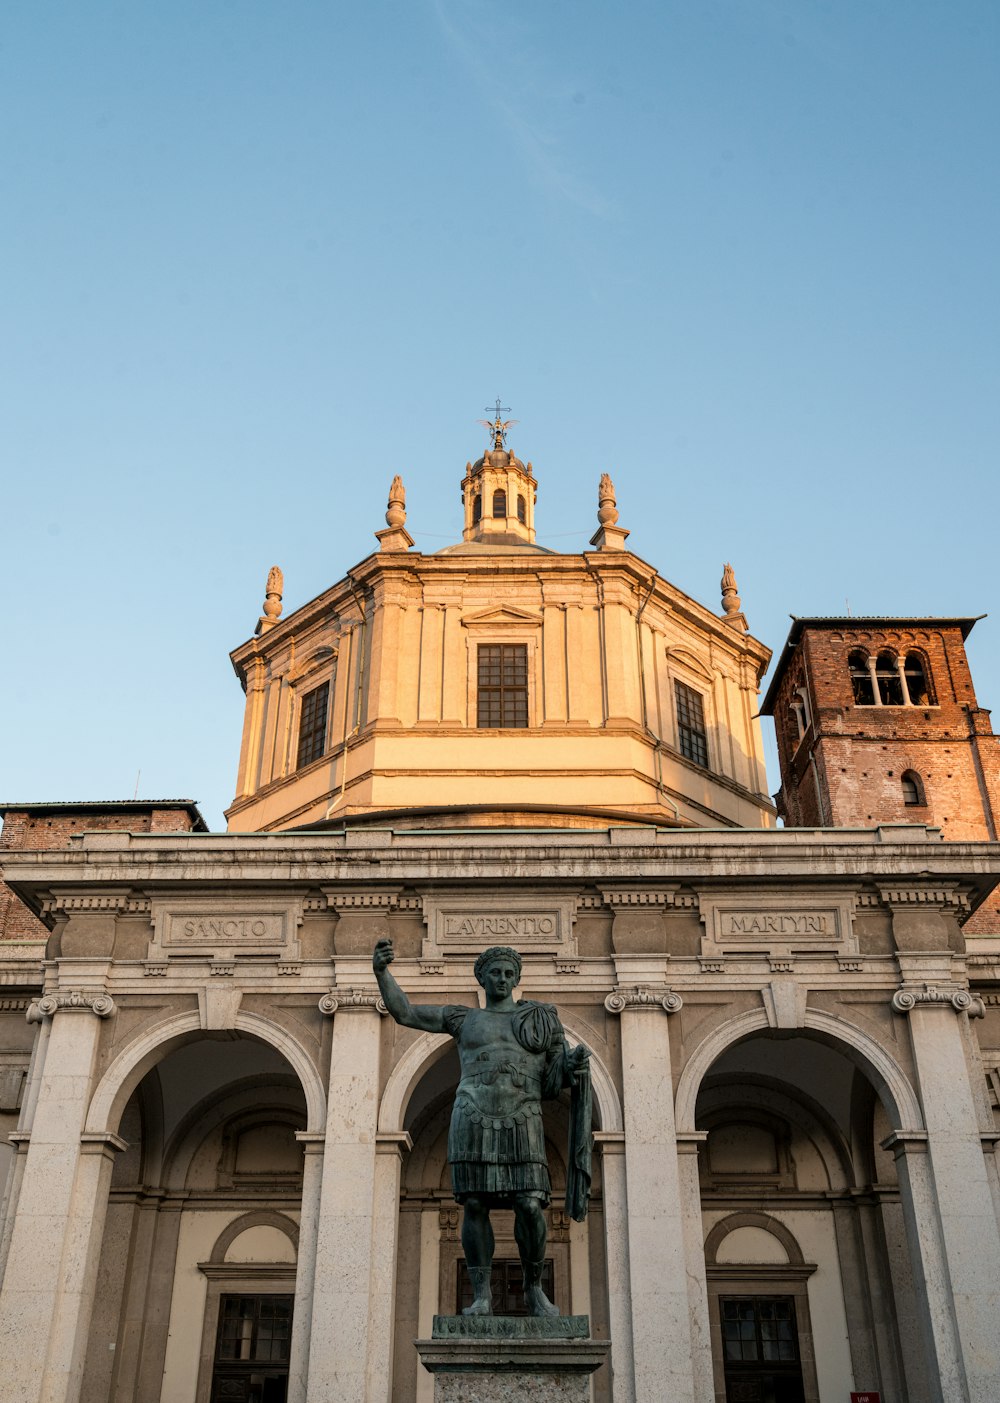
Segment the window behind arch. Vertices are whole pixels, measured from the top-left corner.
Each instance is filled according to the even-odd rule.
[[[472,513],[472,520],[474,525],[479,524],[482,517],[482,498],[481,494],[477,494],[473,500]]]
[[[901,681],[898,670],[896,656],[889,651],[882,651],[876,661],[876,677],[882,704],[889,706],[902,706],[904,701]]]
[[[499,489],[493,493],[492,514],[494,518],[505,518],[507,514],[506,491]]]
[[[874,689],[868,666],[868,658],[866,653],[860,648],[849,653],[848,663],[855,705],[875,705]]]
[[[675,681],[675,693],[679,749],[684,756],[701,766],[708,768],[708,749],[702,695],[694,689],[679,681]]]
[[[925,802],[922,785],[918,775],[912,769],[903,773],[901,777],[901,784],[904,806],[922,806]]]
[[[526,500],[524,496],[519,494],[517,498],[517,518],[520,524],[526,524]]]
[[[297,757],[297,768],[301,768],[320,758],[324,754],[326,747],[327,717],[329,698],[329,683],[325,683],[303,695],[300,718]]]
[[[928,672],[923,659],[919,653],[909,652],[905,659],[904,670],[910,702],[916,706],[924,706],[932,704],[932,700]]]
[[[528,728],[528,714],[527,644],[491,644],[478,646],[477,727],[482,728]]]

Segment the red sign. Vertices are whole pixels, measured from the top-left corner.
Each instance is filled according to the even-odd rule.
[[[852,1391],[850,1395],[850,1403],[881,1403],[881,1396],[879,1392],[875,1391],[870,1391],[856,1392]]]

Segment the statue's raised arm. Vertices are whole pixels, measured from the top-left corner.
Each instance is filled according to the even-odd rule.
[[[433,1033],[444,1033],[448,1031],[445,1025],[443,1008],[430,1005],[413,1005],[387,968],[395,958],[391,939],[382,939],[377,942],[373,955],[373,967],[383,999],[390,1014],[401,1025]]]

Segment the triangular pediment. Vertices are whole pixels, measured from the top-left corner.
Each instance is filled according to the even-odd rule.
[[[522,627],[529,626],[536,627],[542,625],[541,615],[509,605],[501,605],[474,612],[463,616],[462,621],[463,626],[490,627],[517,626]]]

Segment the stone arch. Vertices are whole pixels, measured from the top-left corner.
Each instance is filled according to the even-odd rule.
[[[192,1160],[205,1138],[216,1128],[223,1129],[228,1121],[232,1123],[263,1117],[271,1124],[280,1123],[292,1124],[301,1119],[296,1114],[297,1107],[288,1100],[277,1100],[275,1094],[287,1096],[293,1086],[296,1092],[301,1092],[301,1083],[290,1074],[279,1085],[269,1079],[265,1102],[261,1100],[261,1088],[257,1077],[245,1078],[213,1090],[208,1097],[197,1100],[181,1118],[163,1148],[161,1178],[164,1184],[182,1185],[190,1169]],[[299,1122],[294,1130],[302,1129]]]
[[[85,1131],[101,1133],[116,1127],[129,1097],[146,1073],[176,1047],[193,1040],[205,1031],[199,1012],[190,1012],[173,1017],[142,1034],[122,1050],[105,1071],[93,1095],[87,1117]],[[240,1012],[235,1019],[235,1030],[272,1046],[288,1062],[300,1081],[307,1105],[307,1133],[321,1133],[325,1130],[326,1112],[326,1095],[316,1067],[305,1049],[284,1029],[257,1014]]]
[[[274,1210],[260,1209],[245,1213],[225,1227],[216,1240],[210,1254],[209,1261],[213,1263],[224,1263],[229,1248],[242,1233],[254,1227],[268,1226],[275,1228],[286,1235],[297,1255],[299,1240],[299,1230],[297,1224],[285,1215]]]
[[[384,1089],[379,1110],[378,1129],[380,1133],[401,1133],[409,1100],[419,1081],[450,1050],[451,1040],[441,1034],[424,1033],[413,1042],[394,1067]],[[598,1056],[592,1050],[591,1067],[593,1094],[602,1131],[621,1132],[625,1128],[620,1099],[610,1072]],[[570,1047],[582,1041],[569,1026],[563,1024]]]
[[[705,1239],[705,1260],[707,1266],[716,1265],[718,1251],[723,1241],[731,1232],[743,1227],[756,1227],[776,1238],[786,1252],[788,1263],[794,1266],[804,1265],[805,1259],[797,1240],[787,1227],[771,1215],[754,1211],[732,1213],[714,1225]]]
[[[807,1009],[800,1031],[814,1033],[840,1050],[869,1077],[882,1099],[896,1130],[922,1131],[923,1123],[919,1101],[905,1073],[888,1051],[861,1029],[821,1010]],[[695,1112],[698,1093],[704,1078],[712,1066],[727,1048],[757,1032],[766,1032],[771,1028],[766,1011],[762,1008],[744,1013],[718,1027],[703,1040],[686,1063],[679,1079],[676,1097],[676,1122],[678,1134],[695,1131]]]

